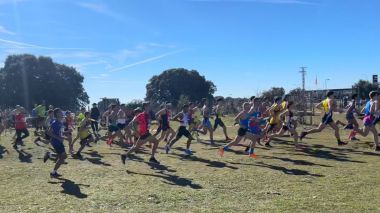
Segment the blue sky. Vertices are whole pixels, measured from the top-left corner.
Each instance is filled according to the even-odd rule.
[[[93,1],[49,0],[0,0],[0,61],[3,62],[8,54],[25,53],[50,56],[57,62],[75,66],[85,77],[85,87],[90,97],[91,102],[98,101],[100,97],[119,97],[123,102],[144,98],[146,84],[152,75],[156,75],[167,69],[179,67],[197,70],[215,83],[218,89],[216,95],[248,97],[273,86],[281,86],[288,90],[301,86],[301,76],[298,71],[300,66],[307,66],[306,89],[324,88],[326,78],[328,88],[349,87],[359,79],[371,79],[371,74],[380,74],[380,1],[376,0],[134,0],[97,0]],[[319,85],[314,85],[317,76]]]

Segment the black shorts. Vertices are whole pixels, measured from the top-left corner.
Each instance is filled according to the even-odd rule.
[[[214,125],[214,129],[216,129],[218,126],[225,127],[225,125],[221,119],[222,118],[216,118],[215,121]]]
[[[176,137],[177,139],[182,137],[183,136],[187,137],[189,139],[193,140],[193,139],[190,132],[188,130],[185,126],[180,126],[177,133]]]
[[[326,125],[327,125],[333,122],[332,115],[332,113],[326,113],[322,118],[322,123]]]
[[[245,128],[239,128],[238,131],[238,136],[242,137],[246,135],[247,131],[247,129]]]
[[[170,127],[168,123],[162,123],[161,128],[162,131],[164,132],[170,129]]]
[[[139,137],[139,140],[145,140],[151,136],[151,135],[149,132]]]
[[[283,127],[282,127],[284,131],[287,131],[291,129],[295,129],[291,126],[287,125],[283,125]]]

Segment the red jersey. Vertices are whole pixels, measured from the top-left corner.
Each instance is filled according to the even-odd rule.
[[[21,114],[17,114],[15,117],[15,128],[18,129],[26,129],[27,127],[26,122],[26,118],[24,114],[20,113]]]
[[[144,112],[142,112],[136,116],[136,118],[138,122],[138,131],[140,136],[141,136],[145,135],[149,133],[149,114]]]

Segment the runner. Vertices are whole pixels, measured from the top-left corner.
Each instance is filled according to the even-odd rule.
[[[38,135],[39,131],[42,130],[44,125],[43,125],[45,121],[46,109],[45,104],[41,104],[37,106],[33,109],[36,111],[37,116],[36,120],[36,124],[35,135]]]
[[[348,139],[352,141],[356,140],[360,140],[355,137],[357,133],[354,129],[358,129],[359,127],[359,125],[355,117],[354,113],[357,112],[356,109],[357,98],[358,96],[357,94],[353,94],[351,98],[351,102],[346,106],[347,111],[346,112],[346,119],[348,122],[348,124],[343,128],[352,130],[350,134]]]
[[[326,99],[321,102],[315,107],[324,111],[324,115],[321,122],[317,128],[312,129],[308,131],[303,131],[300,136],[300,138],[301,142],[303,138],[307,135],[322,132],[328,125],[335,130],[335,136],[336,137],[338,146],[348,145],[347,144],[347,143],[341,141],[339,132],[339,128],[333,120],[333,115],[334,111],[337,111],[342,112],[336,108],[336,104],[334,102],[334,92],[332,91],[328,91],[326,95]]]
[[[144,102],[143,105],[144,110],[143,112],[138,114],[133,120],[130,125],[136,125],[138,129],[139,138],[133,146],[127,152],[127,153],[121,155],[121,159],[123,164],[125,164],[128,157],[144,144],[147,142],[151,142],[153,144],[152,148],[151,157],[149,160],[150,163],[161,164],[154,158],[158,145],[158,141],[155,137],[151,135],[149,131],[150,119],[150,106],[149,102]]]
[[[270,143],[270,140],[268,140],[268,135],[269,135],[271,131],[276,130],[277,127],[281,124],[281,120],[280,115],[283,109],[282,100],[282,98],[280,97],[276,97],[274,98],[274,102],[273,104],[268,110],[270,117],[269,121],[264,129],[265,135],[264,141],[266,141],[265,146],[268,147],[272,147]],[[284,105],[286,108],[286,103]]]
[[[162,132],[160,138],[157,140],[160,142],[163,140],[168,138],[167,142],[168,142],[172,141],[175,136],[176,133],[170,125],[171,111],[171,105],[170,103],[166,103],[164,108],[157,112],[155,116],[158,121],[160,122],[161,132]]]
[[[206,135],[209,131],[210,135],[210,141],[211,145],[215,145],[213,138],[213,130],[212,125],[210,121],[210,110],[208,106],[209,103],[207,99],[205,98],[203,98],[202,101],[204,103],[202,109],[202,114],[203,118],[202,125],[202,129],[197,131],[199,132],[204,135]]]
[[[96,103],[93,103],[91,110],[91,119],[94,121],[91,121],[91,127],[95,135],[96,134],[99,138],[99,124],[100,112],[98,108]]]
[[[168,142],[165,147],[166,154],[168,154],[172,146],[180,139],[184,136],[188,138],[187,142],[186,147],[185,153],[188,155],[193,155],[193,153],[191,149],[190,150],[191,141],[194,140],[187,128],[189,124],[190,117],[189,116],[189,105],[185,104],[182,108],[182,112],[179,113],[173,117],[173,120],[181,122],[180,123],[180,125],[177,131],[175,138]]]
[[[59,108],[55,108],[57,109],[54,109],[54,115],[55,119],[53,120],[51,125],[48,130],[47,134],[51,137],[51,144],[53,147],[56,153],[56,162],[53,170],[50,174],[51,178],[56,178],[61,176],[57,171],[64,162],[64,161],[67,157],[65,150],[65,148],[63,142],[65,138],[62,135],[62,131],[63,125],[61,121],[63,117],[62,112]],[[53,158],[53,154],[47,151],[43,159],[45,163],[48,159]]]
[[[22,107],[18,105],[15,110],[15,123],[16,135],[16,139],[14,143],[14,148],[17,148],[17,145],[24,145],[23,139],[27,138],[29,136],[29,132],[27,128],[27,126],[25,114],[25,109]]]
[[[85,107],[81,107],[80,112],[77,117],[76,122],[77,126],[79,126],[83,120],[85,119],[85,115],[84,115],[86,111]],[[72,142],[72,146],[79,138],[79,135],[78,133]],[[77,131],[79,131],[79,127],[77,129]],[[50,109],[50,106],[49,107]]]
[[[83,121],[82,121],[78,130],[78,134],[80,139],[80,147],[77,152],[73,157],[77,158],[78,159],[82,159],[83,157],[81,154],[81,153],[88,143],[95,141],[90,131],[91,127],[91,123],[92,121],[90,118],[90,112],[85,112],[84,115],[85,117]]]
[[[217,98],[217,103],[214,110],[216,116],[213,131],[215,132],[218,126],[222,127],[223,131],[223,132],[225,136],[226,141],[228,141],[233,140],[229,138],[227,133],[227,129],[224,123],[221,118],[222,117],[223,117],[222,109],[223,107],[223,103],[224,99],[223,98],[219,98],[218,100]]]
[[[125,108],[126,116],[126,124],[125,133],[124,137],[125,137],[128,144],[130,145],[134,143],[133,135],[132,134],[132,130],[130,126],[129,125],[130,123],[133,119],[135,115],[134,116],[134,112],[131,108],[127,107]]]
[[[200,140],[198,130],[201,124],[201,119],[200,121],[201,115],[201,111],[198,107],[193,104],[195,103],[189,103],[189,115],[190,119],[189,124],[189,130],[192,134],[193,137],[194,135],[197,141],[198,142],[202,141]]]
[[[285,131],[289,131],[292,135],[294,139],[295,147],[298,148],[299,148],[298,139],[298,135],[294,127],[293,122],[293,118],[294,114],[292,110],[293,104],[293,102],[289,101],[291,102],[287,102],[286,107],[287,108],[280,116],[285,118],[282,128],[277,133],[271,134],[267,137],[269,137],[269,140],[271,140],[276,137],[282,137]]]
[[[125,130],[127,125],[126,126],[127,119],[125,110],[126,110],[125,104],[121,104],[119,109],[117,113],[117,123],[118,131],[115,133],[118,135],[121,142],[121,144],[127,143],[127,141],[125,139],[124,135],[122,131]]]
[[[361,129],[356,129],[356,132],[363,136],[364,137],[368,136],[369,132],[373,132],[375,147],[375,151],[380,151],[380,146],[378,137],[378,133],[374,123],[375,119],[375,113],[378,109],[377,110],[378,104],[377,100],[379,97],[379,93],[375,91],[371,91],[369,94],[370,99],[362,110],[361,112],[364,113],[365,116],[363,120],[364,127]]]
[[[63,124],[64,128],[64,137],[65,135],[69,143],[69,152],[72,156],[74,153],[73,142],[72,138],[73,139],[72,135],[75,128],[74,125],[74,119],[71,112],[70,111],[66,111],[64,120]]]
[[[106,116],[106,120],[108,124],[108,130],[107,137],[108,135],[107,144],[110,146],[112,146],[113,141],[116,136],[119,136],[120,138],[119,129],[117,125],[117,114],[119,110],[117,105],[116,104],[112,104],[108,107],[110,108],[105,112],[104,116]]]
[[[54,114],[53,110],[48,110],[46,119],[43,126],[45,127],[45,131],[43,135],[38,137],[34,140],[34,143],[37,145],[39,145],[38,142],[43,142],[41,143],[48,144],[50,141],[50,137],[47,133],[47,131],[50,127],[52,122],[54,119]]]
[[[224,156],[224,152],[230,150],[230,147],[238,144],[243,140],[241,139],[247,138],[251,140],[250,143],[249,147],[250,147],[248,151],[249,157],[255,158],[257,157],[254,151],[255,145],[257,141],[259,138],[248,131],[248,128],[251,117],[251,111],[250,113],[251,104],[247,102],[243,104],[243,111],[240,112],[235,118],[235,122],[239,124],[239,128],[236,136],[235,139],[226,145],[219,148],[219,154],[222,158]],[[258,119],[257,122],[259,122]]]

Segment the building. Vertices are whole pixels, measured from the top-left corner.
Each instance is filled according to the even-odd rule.
[[[356,92],[355,89],[351,88],[344,88],[342,89],[338,89],[320,90],[309,90],[305,91],[307,99],[308,98],[314,100],[321,100],[325,98],[326,96],[327,91],[334,91],[335,97],[337,99],[348,99],[350,98],[352,94]]]

